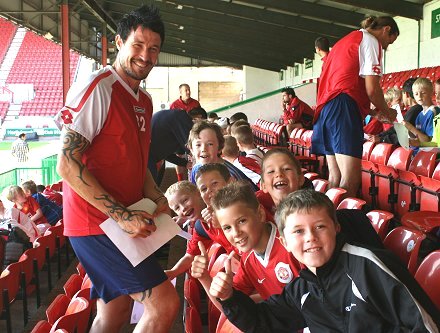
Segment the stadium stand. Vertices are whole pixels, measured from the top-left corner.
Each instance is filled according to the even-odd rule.
[[[9,47],[17,28],[13,23],[4,19],[0,17],[0,32],[1,30],[0,39],[0,64],[1,64],[6,53]]]
[[[53,116],[62,106],[63,99],[62,90],[62,67],[61,46],[33,33],[29,31],[26,33],[19,51],[10,72],[6,84],[23,84],[30,83],[34,85],[35,96],[34,100],[23,102],[20,115],[25,116]],[[70,53],[70,72],[71,82],[73,82],[74,77],[79,60],[79,54],[72,51]]]

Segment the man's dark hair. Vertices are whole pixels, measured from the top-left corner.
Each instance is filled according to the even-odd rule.
[[[289,95],[291,95],[294,99],[296,96],[294,89],[289,87],[285,87],[287,88],[283,88],[281,92],[284,93],[284,92],[288,94]]]
[[[315,47],[316,47],[323,51],[328,52],[329,52],[329,40],[325,37],[318,37],[315,41]]]
[[[414,99],[413,90],[412,92],[412,87],[414,83],[417,79],[418,78],[410,78],[404,82],[402,90],[410,95],[410,97]]]
[[[163,45],[165,37],[165,31],[164,24],[161,18],[159,13],[159,9],[155,6],[151,5],[146,5],[134,10],[129,13],[125,14],[118,24],[117,33],[121,38],[125,42],[131,32],[136,30],[140,26],[144,28],[152,30],[154,32],[159,34],[161,39],[161,46]]]
[[[27,133],[20,133],[19,136],[20,140],[21,139],[25,138],[26,134]]]
[[[246,120],[244,121],[248,122],[248,118],[247,115],[242,112],[238,112],[234,114],[230,117],[230,124],[232,124],[238,120]]]
[[[390,27],[389,35],[397,35],[397,37],[400,33],[399,29],[397,24],[393,18],[389,16],[381,16],[377,17],[373,16],[367,16],[361,23],[361,27],[365,29],[379,30],[380,29],[386,26]]]
[[[202,108],[200,106],[189,111],[188,114],[191,118],[193,118],[197,116],[200,116],[203,117],[201,118],[206,120],[207,118],[207,112]]]
[[[38,185],[36,186],[37,192],[41,193],[45,191],[45,186],[43,185]]]

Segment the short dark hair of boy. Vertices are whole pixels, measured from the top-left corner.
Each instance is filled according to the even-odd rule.
[[[46,187],[43,185],[38,185],[36,186],[37,192],[41,193],[45,191]]]
[[[208,119],[217,119],[219,118],[218,114],[214,112],[210,112],[207,116]]]
[[[183,87],[188,87],[186,88],[190,89],[190,87],[187,83],[183,83],[179,85],[179,90]]]
[[[37,187],[34,181],[30,180],[31,181],[27,181],[23,183],[22,184],[22,188],[25,190],[30,191],[32,195],[36,193],[37,193]]]
[[[156,33],[160,34],[161,42],[161,46],[163,45],[165,38],[165,31],[164,24],[161,18],[159,13],[159,9],[155,6],[151,5],[145,5],[128,13],[124,15],[118,24],[117,29],[117,36],[118,34],[125,43],[131,31],[135,31],[140,25],[143,28],[149,29]]]
[[[275,219],[280,235],[284,237],[284,232],[286,220],[289,216],[295,213],[311,213],[312,209],[320,208],[324,208],[331,219],[337,224],[336,211],[333,203],[324,193],[309,189],[302,190],[299,190],[291,193],[284,199],[281,202],[278,206],[275,215]]]
[[[248,122],[248,119],[247,115],[242,112],[238,112],[234,114],[230,117],[230,123],[232,124],[239,120],[246,120],[244,121]]]
[[[291,95],[294,99],[296,96],[294,89],[289,87],[285,87],[287,88],[283,88],[281,92],[284,93],[284,92],[288,94],[286,95]]]
[[[21,139],[24,139],[26,137],[26,133],[20,133],[18,137]]]
[[[295,157],[293,153],[286,149],[282,148],[276,148],[270,150],[266,153],[264,155],[262,159],[261,166],[261,171],[263,175],[265,167],[264,165],[266,160],[271,156],[275,154],[283,154],[289,158],[294,165],[298,175],[302,173],[301,166],[299,162]],[[263,182],[263,177],[261,179]]]
[[[402,90],[404,91],[402,92],[408,93],[412,99],[414,99],[413,90],[412,92],[412,87],[414,83],[417,79],[418,78],[410,78],[404,82]]]
[[[239,150],[236,139],[232,136],[228,135],[223,137],[225,138],[225,140],[224,149],[223,147],[222,153],[224,156],[229,157],[234,157],[234,158],[238,157],[239,153]]]
[[[241,144],[250,145],[254,143],[254,139],[252,131],[252,129],[248,126],[243,125],[236,128],[234,132],[234,137],[236,138],[237,142]]]
[[[250,125],[247,121],[243,120],[241,120],[241,119],[237,121],[232,124],[230,128],[231,130],[231,134],[234,135],[235,133],[236,128],[240,127],[241,126],[246,126],[250,127]]]
[[[215,171],[219,173],[222,178],[227,182],[229,181],[231,177],[230,173],[228,169],[224,164],[220,163],[207,163],[209,164],[201,165],[200,167],[197,171],[195,177],[196,182],[200,176],[206,173]]]
[[[231,183],[226,186],[218,191],[214,196],[211,202],[214,211],[229,207],[234,204],[238,203],[242,203],[251,209],[258,210],[259,204],[254,191],[251,187],[248,182],[242,181],[237,181],[232,183]]]
[[[202,119],[206,120],[207,118],[207,113],[204,109],[200,107],[196,107],[188,112],[188,114],[191,118],[195,118],[196,117],[201,116]]]
[[[319,37],[315,39],[315,47],[316,47],[323,51],[328,52],[329,52],[329,40],[325,37]]]
[[[224,144],[224,138],[222,132],[222,130],[218,124],[214,123],[210,123],[206,121],[199,121],[201,122],[196,122],[193,126],[189,134],[188,142],[188,146],[191,150],[192,144],[192,142],[199,138],[201,132],[206,129],[210,129],[214,131],[216,135],[218,141],[219,147],[219,151],[223,150]]]

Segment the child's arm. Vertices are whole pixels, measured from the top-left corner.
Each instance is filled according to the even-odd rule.
[[[174,266],[173,268],[169,270],[165,270],[165,273],[168,277],[171,280],[182,274],[191,268],[191,263],[193,262],[194,256],[188,253],[186,253]]]
[[[403,125],[412,133],[417,137],[420,142],[427,142],[431,141],[431,137],[427,135],[421,131],[416,128],[415,126],[408,122],[404,121],[403,120]]]
[[[229,257],[225,264],[225,272],[219,272],[213,279],[210,290],[210,294],[214,297],[218,298],[223,310],[223,312],[234,325],[244,332],[293,332],[305,327],[306,324],[300,311],[295,304],[293,296],[292,283],[286,287],[281,295],[273,295],[267,300],[257,304],[248,296],[243,293],[232,288],[233,278],[231,268],[231,261]]]
[[[43,218],[43,214],[41,208],[39,208],[35,211],[37,212],[32,216],[30,218],[31,221],[34,222],[41,218],[42,216]]]

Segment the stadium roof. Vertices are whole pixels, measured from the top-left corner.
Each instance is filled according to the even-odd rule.
[[[423,16],[423,4],[428,0],[239,0],[152,0],[148,1],[136,0],[0,0],[0,14],[20,24],[44,35],[49,32],[57,42],[61,39],[60,17],[59,5],[64,2],[69,4],[71,35],[71,47],[90,57],[99,58],[100,44],[99,36],[105,33],[112,42],[117,22],[123,14],[144,3],[154,3],[160,10],[166,26],[166,37],[162,52],[237,67],[244,65],[275,71],[291,66],[296,62],[302,63],[305,57],[313,59],[314,39],[320,36],[327,36],[331,45],[347,33],[357,28],[366,14],[397,16],[418,20]]]

